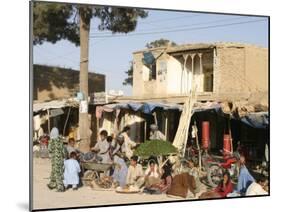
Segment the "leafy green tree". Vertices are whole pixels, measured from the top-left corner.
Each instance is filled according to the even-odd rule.
[[[165,47],[171,45],[169,46],[174,46],[178,45],[174,42],[166,39],[161,38],[161,39],[156,40],[148,43],[144,46],[147,48],[154,48],[161,47]]]
[[[131,85],[132,87],[133,83],[133,61],[130,61],[130,66],[128,70],[124,72],[129,76],[125,79],[124,78],[123,85]]]
[[[43,2],[32,2],[33,6],[32,10],[33,12],[33,44],[36,45],[41,44],[46,41],[48,42],[55,43],[63,39],[68,40],[78,46],[80,45],[80,92],[83,92],[85,102],[88,104],[88,63],[89,41],[90,24],[93,17],[96,17],[100,19],[100,23],[98,27],[99,30],[109,30],[113,33],[127,33],[135,30],[138,18],[143,18],[147,17],[148,13],[142,9],[113,7],[107,6],[95,6],[57,3]],[[80,149],[83,151],[89,150],[89,136],[88,132],[89,130],[88,113],[79,113],[79,126],[81,141]]]
[[[171,45],[171,46],[175,46],[178,45],[174,42],[166,39],[161,38],[161,39],[156,40],[148,43],[144,46],[147,48],[152,48],[163,47]],[[133,61],[130,61],[130,66],[128,70],[124,72],[129,76],[123,81],[123,85],[133,85]]]

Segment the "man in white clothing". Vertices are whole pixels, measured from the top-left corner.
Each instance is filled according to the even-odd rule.
[[[125,153],[126,157],[129,159],[133,156],[133,152],[132,148],[133,148],[137,145],[136,142],[134,142],[130,139],[129,134],[130,128],[131,127],[127,126],[125,128],[124,126],[123,132],[121,134],[124,138],[124,148],[123,146]]]
[[[166,138],[164,134],[159,130],[157,125],[155,124],[151,124],[150,127],[151,130],[149,139],[152,140],[166,140]]]
[[[126,182],[127,185],[132,185],[137,187],[140,188],[142,187],[145,181],[144,176],[143,170],[141,164],[139,164],[137,163],[138,157],[136,156],[132,156],[131,158],[130,165],[128,169],[127,177]]]
[[[252,182],[247,189],[246,194],[246,196],[265,195],[268,195],[268,192],[264,189],[266,188],[267,182],[266,178],[262,176],[260,176],[257,180],[256,182]]]
[[[97,154],[97,155],[102,158],[102,163],[110,163],[111,159],[110,160],[109,150],[110,146],[108,142],[107,141],[107,136],[108,134],[106,130],[102,130],[100,133],[100,139],[96,144],[91,150],[98,153]]]

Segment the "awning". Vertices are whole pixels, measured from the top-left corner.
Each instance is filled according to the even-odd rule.
[[[251,113],[241,118],[241,121],[246,124],[254,128],[258,128],[263,129],[267,128],[267,127],[269,124],[269,119],[268,112],[259,112],[257,113]]]
[[[152,114],[153,112],[156,108],[160,108],[164,110],[180,110],[182,109],[182,105],[174,104],[155,103],[144,103],[128,102],[130,103],[126,103],[108,104],[103,106],[104,109],[114,109],[112,110],[119,109],[130,109],[136,112],[137,111],[144,112],[142,113],[148,114]]]
[[[103,106],[105,112],[112,112],[117,109],[127,109],[132,110],[136,112],[139,111],[145,114],[152,114],[158,107],[158,109],[167,110],[175,110],[182,111],[183,106],[179,104],[167,103],[151,103],[127,102],[129,103],[124,103],[108,104]],[[248,125],[255,128],[265,128],[268,126],[269,122],[268,112],[255,112],[253,113],[249,113],[246,115],[237,119],[235,118],[233,119],[239,120]],[[198,113],[208,111],[215,111],[218,115],[222,115],[222,116],[226,113],[223,113],[221,104],[214,102],[207,102],[205,103],[196,103],[193,109],[192,110],[193,113]]]
[[[38,103],[34,103],[33,106],[33,112],[46,111],[44,110],[53,109],[57,109],[67,107],[79,107],[79,102],[75,101],[63,100],[53,100],[53,101]]]

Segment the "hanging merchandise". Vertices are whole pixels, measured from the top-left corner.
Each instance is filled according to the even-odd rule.
[[[36,115],[33,117],[33,121],[34,129],[35,131],[39,130],[41,123],[40,115]]]
[[[84,100],[80,102],[79,112],[82,113],[88,113],[88,104],[86,100]]]
[[[225,153],[230,153],[231,151],[231,138],[229,134],[224,134],[223,150]]]
[[[96,118],[100,118],[98,119],[102,118],[103,108],[103,106],[97,106],[96,109]]]
[[[209,148],[210,138],[210,125],[208,121],[203,121],[202,124],[202,145],[203,149],[207,149]]]

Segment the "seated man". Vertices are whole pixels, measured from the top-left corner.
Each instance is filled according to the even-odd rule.
[[[130,186],[131,185],[136,186],[134,187],[141,188],[143,185],[145,180],[144,179],[144,175],[143,170],[141,164],[137,164],[138,158],[137,156],[132,156],[130,162],[130,166],[129,166],[127,175],[126,184]]]
[[[154,160],[150,160],[148,166],[148,167],[145,172],[145,184],[146,188],[150,188],[151,186],[155,184],[160,183],[160,173],[158,167],[158,166]]]
[[[150,128],[151,130],[149,140],[166,140],[166,138],[164,134],[159,130],[158,131],[158,126],[156,124],[152,124],[151,126],[150,124]]]
[[[258,195],[266,195],[269,193],[266,190],[267,183],[267,179],[263,176],[262,175],[258,177],[256,182],[252,182],[248,188],[245,195],[247,196]]]

